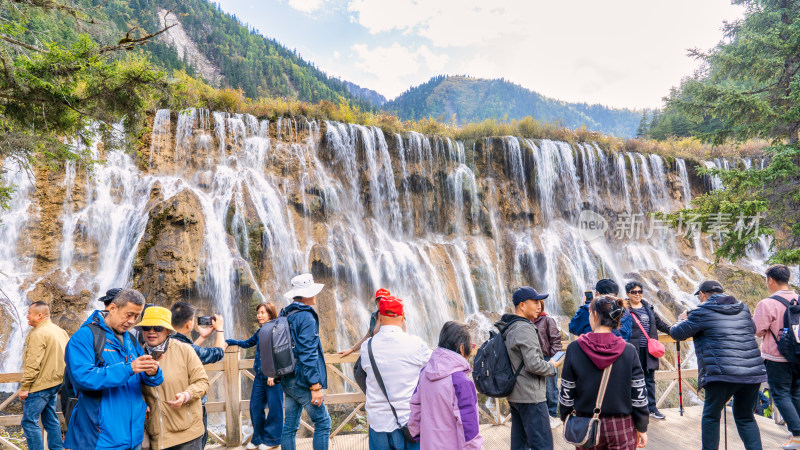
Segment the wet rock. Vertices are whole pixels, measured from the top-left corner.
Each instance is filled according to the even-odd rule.
[[[85,319],[87,311],[103,305],[92,301],[94,295],[88,288],[77,291],[69,287],[70,276],[61,270],[56,270],[37,280],[30,280],[23,288],[33,287],[26,296],[30,303],[41,301],[49,304],[51,309],[51,320],[71,334],[79,328]],[[21,311],[22,319],[28,311]]]
[[[723,263],[716,266],[713,271],[713,275],[718,282],[723,286],[726,294],[733,296],[747,305],[752,312],[759,301],[769,296],[770,292],[766,288],[764,276],[738,267]]]
[[[181,299],[189,299],[195,289],[199,274],[200,254],[204,243],[205,224],[200,201],[191,190],[186,189],[167,200],[155,202],[148,212],[149,219],[143,236],[138,246],[133,268],[133,287],[143,293],[149,302],[160,304],[170,304]]]

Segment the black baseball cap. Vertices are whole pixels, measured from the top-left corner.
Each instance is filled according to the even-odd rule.
[[[722,293],[724,290],[720,283],[714,280],[707,280],[702,282],[699,286],[698,290],[693,295],[697,295],[701,292],[715,292]]]
[[[120,288],[113,288],[106,291],[106,295],[103,295],[105,296],[99,298],[98,301],[102,301],[106,307],[114,300],[114,298],[124,289]]]
[[[515,291],[512,298],[515,306],[524,301],[531,300],[542,300],[547,298],[549,294],[539,294],[536,290],[529,286],[525,286],[520,288]]]

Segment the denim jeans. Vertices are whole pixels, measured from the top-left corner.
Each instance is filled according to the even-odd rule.
[[[283,410],[284,400],[283,391],[279,382],[272,386],[267,385],[267,377],[260,372],[256,372],[250,400],[250,413],[253,426],[253,436],[251,442],[255,445],[263,444],[267,446],[276,446],[281,444],[283,425]],[[265,418],[264,407],[268,407],[268,414]]]
[[[559,403],[558,396],[559,395],[557,382],[558,378],[558,368],[556,368],[556,375],[552,377],[548,377],[546,380],[546,401],[550,416],[557,418],[559,417],[558,406]],[[545,361],[550,361],[552,357],[544,357]]]
[[[783,419],[785,420],[787,427],[794,437],[800,437],[800,374],[788,363],[765,360],[768,382],[770,390],[770,394]]]
[[[397,429],[391,432],[376,432],[370,426],[368,442],[370,450],[420,450],[420,443],[407,443],[401,429]]]
[[[723,382],[708,382],[704,388],[705,392],[705,399],[701,423],[702,450],[717,450],[719,446],[720,429],[719,429],[721,412],[730,399],[733,398],[732,412],[740,438],[746,450],[761,450],[762,446],[759,429],[754,416],[754,411],[758,398],[759,384],[747,384]]]
[[[549,420],[549,413],[546,402],[536,403],[519,403],[509,402],[512,420],[510,442],[511,440],[511,449],[531,449],[542,450],[553,449],[553,440]]]
[[[306,387],[298,386],[295,376],[282,377],[281,383],[285,397],[285,419],[281,441],[281,450],[296,450],[295,440],[303,408],[307,412],[314,426],[314,432],[312,446],[313,450],[327,450],[329,445],[329,438],[331,427],[331,420],[324,402],[318,406],[311,404],[311,391]]]
[[[63,443],[61,435],[61,427],[56,412],[56,398],[60,385],[46,389],[30,393],[24,402],[23,407],[23,415],[21,423],[29,450],[43,450],[44,446],[43,442],[42,429],[38,424],[40,416],[43,425],[47,433],[47,441],[48,447],[52,450],[58,450],[63,449]]]

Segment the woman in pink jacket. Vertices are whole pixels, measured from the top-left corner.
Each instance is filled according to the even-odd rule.
[[[483,440],[479,432],[477,396],[474,384],[468,375],[472,371],[466,359],[471,353],[472,346],[468,327],[464,324],[452,321],[445,323],[440,333],[438,347],[433,352],[427,365],[420,374],[418,386],[410,402],[411,414],[408,426],[413,435],[419,436],[421,450],[472,449],[481,449]]]

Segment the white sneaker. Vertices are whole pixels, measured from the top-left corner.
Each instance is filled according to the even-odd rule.
[[[254,449],[260,448],[251,442],[247,442],[249,443],[244,447],[248,450],[256,450]]]
[[[562,423],[560,419],[554,417],[550,417],[550,425],[551,429],[554,429],[561,425]]]
[[[782,448],[787,450],[790,449],[800,449],[800,437],[792,436],[792,437],[787,443],[782,446]]]
[[[259,450],[267,450],[270,448],[264,444],[260,444],[258,447]]]

